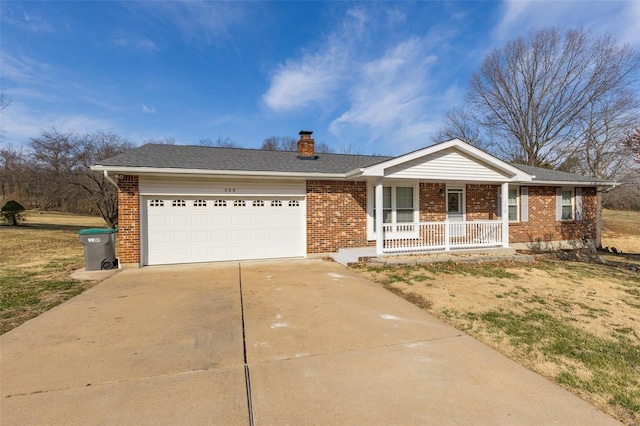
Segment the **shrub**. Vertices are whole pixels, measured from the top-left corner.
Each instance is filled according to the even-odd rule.
[[[2,220],[7,222],[16,227],[24,218],[22,214],[25,210],[25,209],[21,204],[14,200],[10,200],[4,205],[0,211],[0,216]]]

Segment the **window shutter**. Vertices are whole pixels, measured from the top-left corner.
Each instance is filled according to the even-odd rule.
[[[582,221],[583,219],[582,202],[582,188],[575,188],[575,192],[576,214],[576,221]]]
[[[520,188],[521,194],[521,222],[528,222],[528,187],[524,186]]]
[[[501,187],[498,187],[497,190],[498,197],[497,198],[497,218],[500,219],[502,218],[501,199],[502,194],[501,193]]]
[[[556,188],[556,221],[561,221],[562,219],[562,188]]]

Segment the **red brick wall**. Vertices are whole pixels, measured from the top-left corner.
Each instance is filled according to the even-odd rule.
[[[497,215],[498,209],[498,196],[499,186],[493,185],[466,185],[466,217],[468,221],[477,220],[494,220],[498,219]]]
[[[140,263],[140,248],[139,244],[140,240],[139,229],[140,224],[139,203],[139,181],[138,176],[120,175],[118,181],[118,256],[121,263],[124,264]]]
[[[358,247],[367,246],[366,191],[366,183],[322,180],[311,180],[306,183],[307,200],[307,253],[316,253],[334,252],[341,248]]]
[[[544,242],[570,240],[579,240],[583,238],[594,239],[596,235],[597,217],[596,188],[582,188],[582,201],[583,221],[556,222],[556,187],[528,187],[528,222],[511,223],[509,230],[510,242],[514,243],[535,242]]]
[[[445,184],[437,183],[420,183],[419,190],[419,202],[420,206],[419,219],[422,222],[429,222],[444,221],[446,217],[446,196],[440,196],[440,191],[446,191],[446,187]]]

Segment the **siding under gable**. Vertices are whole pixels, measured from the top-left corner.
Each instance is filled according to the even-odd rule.
[[[384,177],[393,178],[408,178],[426,180],[451,181],[478,181],[501,182],[510,177],[504,175],[500,172],[486,164],[466,155],[458,150],[452,148],[393,167],[387,170]]]

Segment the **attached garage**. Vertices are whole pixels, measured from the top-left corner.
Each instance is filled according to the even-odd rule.
[[[144,214],[144,229],[142,243],[143,264],[150,265],[306,256],[305,200],[303,183],[296,183],[220,181],[167,181],[160,179],[142,179],[140,183],[141,195],[141,210]]]

